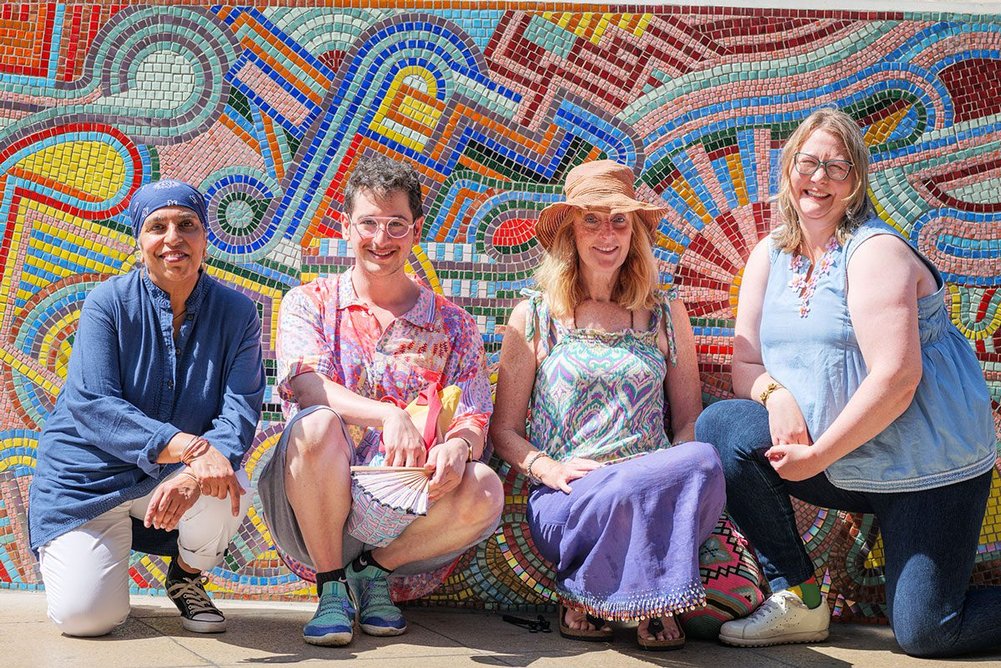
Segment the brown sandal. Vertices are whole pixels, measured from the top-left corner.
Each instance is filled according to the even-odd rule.
[[[559,608],[559,632],[562,637],[567,639],[591,642],[601,642],[613,640],[614,631],[604,620],[588,615],[586,617],[588,624],[594,627],[593,629],[573,629],[568,626],[566,622],[566,617],[567,607],[560,603]]]
[[[656,634],[662,632],[665,628],[659,616],[651,619],[647,629],[648,633],[653,637],[648,639],[641,636],[637,627],[637,642],[641,649],[652,651],[659,651],[679,649],[685,645],[686,637],[684,630],[679,621],[675,616],[675,623],[680,634],[678,638],[659,640],[655,638]]]

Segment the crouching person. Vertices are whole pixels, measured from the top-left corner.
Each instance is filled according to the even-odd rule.
[[[430,573],[450,563],[470,547],[487,538],[496,527],[503,507],[503,489],[497,474],[478,460],[483,452],[485,430],[492,407],[482,339],[471,316],[403,272],[423,221],[421,190],[416,172],[408,166],[380,156],[361,160],[346,184],[344,234],[356,255],[353,267],[340,275],[319,278],[288,293],[282,303],[278,331],[279,389],[288,423],[261,477],[259,490],[272,537],[286,554],[315,569],[319,606],[302,633],[307,644],[346,645],[353,637],[356,617],[363,632],[381,637],[405,633],[406,620],[390,598],[388,577]],[[345,530],[352,504],[350,466],[367,464],[384,455],[384,466],[426,467],[433,472],[430,484],[430,509],[385,546],[378,547]],[[383,397],[408,403],[429,386],[459,385],[463,393],[454,417],[440,441],[429,450],[406,411]],[[379,513],[386,509],[375,506],[368,513]]]
[[[250,299],[216,282],[201,268],[207,249],[205,198],[189,184],[163,180],[138,189],[129,210],[141,257],[135,270],[102,283],[88,296],[81,312],[66,382],[39,440],[36,469],[28,497],[31,545],[39,557],[50,619],[68,636],[100,636],[124,622],[129,614],[129,556],[135,540],[132,517],[163,541],[176,529],[177,556],[170,562],[165,589],[181,612],[183,627],[193,632],[222,632],[227,621],[205,592],[206,572],[220,563],[249,506],[248,481],[239,465],[255,434],[265,387],[257,309]]]

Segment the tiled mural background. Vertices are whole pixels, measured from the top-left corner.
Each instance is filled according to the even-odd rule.
[[[428,219],[412,270],[475,315],[494,361],[504,320],[539,259],[531,220],[558,195],[567,168],[606,155],[636,167],[642,197],[671,206],[656,243],[664,282],[678,285],[695,324],[706,401],[726,396],[735,298],[748,250],[769,230],[779,148],[796,123],[819,105],[839,105],[863,124],[873,157],[873,197],[882,216],[945,270],[953,319],[974,345],[993,392],[996,422],[1001,414],[1001,16],[891,14],[642,6],[508,4],[413,0],[375,8],[294,1],[294,6],[136,5],[102,2],[7,2],[0,11],[0,586],[33,589],[41,581],[27,545],[26,502],[37,436],[60,388],[82,300],[96,282],[133,268],[137,256],[122,209],[138,184],[168,176],[198,184],[210,197],[210,272],[255,299],[261,308],[268,371],[273,375],[276,311],[285,290],[351,262],[337,229],[343,177],[362,153],[379,152],[415,161],[425,181]],[[801,523],[843,618],[881,617],[880,550],[876,530],[869,519],[799,507]],[[525,550],[521,526],[512,520],[495,539],[469,554],[432,601],[486,607],[543,603],[547,578]],[[280,562],[256,505],[211,581],[216,591],[242,597],[293,598],[310,595],[309,587]],[[995,484],[975,574],[978,582],[1001,583],[1001,489]],[[280,430],[278,398],[272,387],[248,471],[257,474]],[[163,559],[134,554],[134,591],[161,588]],[[509,476],[511,520],[523,500],[519,481]]]

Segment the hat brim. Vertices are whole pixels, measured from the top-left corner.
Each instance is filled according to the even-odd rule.
[[[636,213],[652,234],[668,211],[666,207],[660,207],[624,196],[613,196],[599,199],[590,199],[586,202],[571,200],[550,204],[541,211],[535,226],[536,237],[547,252],[551,247],[560,229],[571,220],[574,213],[596,208],[608,209],[610,213]]]

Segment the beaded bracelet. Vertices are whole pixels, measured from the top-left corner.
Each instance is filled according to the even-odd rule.
[[[529,459],[525,469],[527,477],[528,477],[532,484],[542,484],[542,479],[533,474],[532,469],[535,464],[540,458],[545,457],[549,458],[550,456],[545,452],[540,450],[533,454],[531,458]]]

